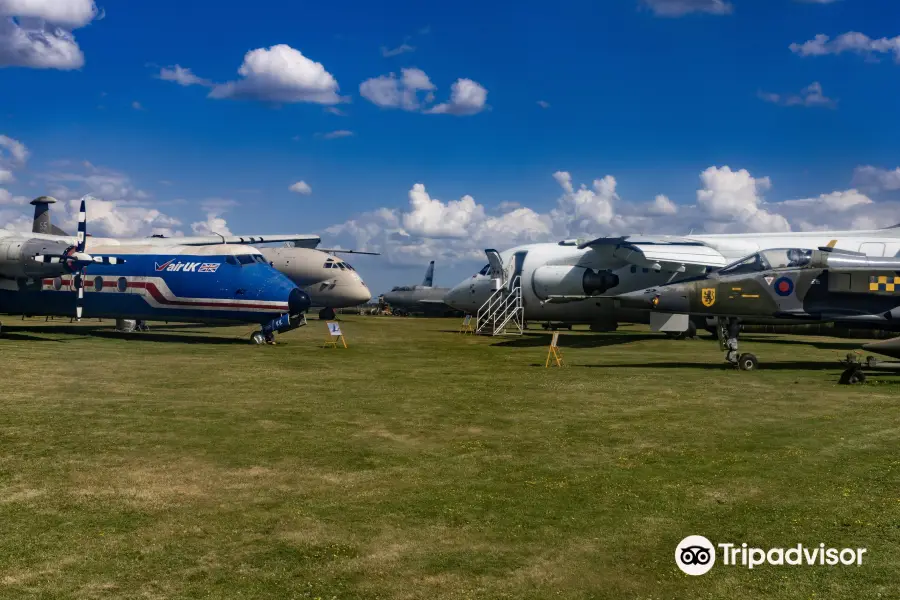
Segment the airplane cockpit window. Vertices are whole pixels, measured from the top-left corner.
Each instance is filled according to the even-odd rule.
[[[719,273],[723,275],[729,275],[753,273],[769,270],[793,268],[801,268],[810,264],[813,250],[792,248],[765,250],[740,260],[721,269]]]
[[[334,267],[333,262],[330,261],[326,261],[324,265],[324,268],[329,269]]]
[[[254,263],[253,255],[238,255],[237,258],[238,262],[242,265],[246,265]]]
[[[336,263],[336,266],[342,270],[345,270],[345,267],[343,263]]]
[[[719,272],[722,275],[734,275],[760,272],[768,269],[768,265],[761,253],[757,253],[722,268]]]
[[[355,270],[349,263],[345,262],[343,264],[348,270],[355,271]]]
[[[481,270],[478,274],[481,275],[488,275],[490,272],[491,268],[490,264],[486,264]]]
[[[771,269],[794,268],[800,268],[809,264],[812,257],[812,250],[806,249],[791,248],[789,249],[778,249],[766,250],[762,252]]]
[[[234,255],[230,255],[226,257],[226,263],[230,264],[231,265],[235,265],[235,266],[239,264],[237,260]]]
[[[261,255],[252,255],[254,259],[255,262],[261,264],[267,264],[267,262],[263,256]]]

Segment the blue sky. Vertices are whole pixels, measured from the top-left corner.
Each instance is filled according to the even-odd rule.
[[[235,232],[323,232],[327,244],[383,250],[385,258],[356,260],[376,292],[394,283],[417,282],[430,257],[439,260],[437,281],[450,285],[478,265],[483,247],[570,235],[617,233],[630,227],[680,233],[697,228],[712,230],[887,225],[900,221],[897,101],[900,83],[899,5],[891,0],[629,0],[497,3],[460,1],[452,3],[346,1],[338,4],[261,1],[252,4],[197,1],[137,3],[112,0],[99,4],[97,15],[64,21],[83,57],[41,64],[42,55],[11,52],[10,27],[0,31],[0,134],[25,145],[28,160],[18,162],[6,148],[0,166],[13,174],[0,182],[8,193],[0,214],[8,223],[29,210],[21,201],[48,192],[67,198],[92,190],[136,223],[132,228],[110,217],[99,225],[111,231],[191,230],[222,225]],[[237,73],[249,51],[265,53],[280,43],[322,66],[318,84],[300,78],[280,88],[263,77],[230,89],[216,85],[249,79]],[[59,26],[63,9],[90,10],[91,0],[45,0],[47,7],[36,15],[16,14],[16,0],[0,0],[0,16],[18,18],[15,27],[44,31]],[[405,108],[365,97],[359,85],[384,76],[369,88],[402,93],[403,68],[426,77]],[[178,65],[202,83],[188,86],[159,76]],[[424,184],[427,195],[410,204],[412,185]],[[453,101],[453,85],[460,81],[471,96]],[[299,180],[310,186],[309,195],[288,191]],[[613,189],[592,182],[613,176]],[[674,207],[652,204],[661,193]],[[337,130],[353,134],[328,139]]]

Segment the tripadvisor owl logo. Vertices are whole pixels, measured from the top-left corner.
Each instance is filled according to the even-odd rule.
[[[710,571],[716,562],[716,548],[721,549],[722,565],[744,567],[750,570],[763,565],[780,566],[817,566],[821,567],[850,566],[862,567],[867,548],[842,548],[828,547],[823,543],[813,546],[805,546],[803,543],[788,547],[778,547],[766,549],[750,546],[746,543],[720,543],[715,545],[706,538],[698,535],[690,535],[682,540],[677,546],[675,552],[676,565],[686,574],[694,576],[703,575]]]
[[[716,557],[714,544],[702,536],[696,535],[692,535],[683,539],[676,548],[675,555],[676,563],[683,572],[689,575],[696,576],[705,574],[714,566]]]

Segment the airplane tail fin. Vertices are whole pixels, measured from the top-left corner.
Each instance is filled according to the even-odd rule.
[[[433,287],[434,265],[434,261],[430,261],[425,277],[423,281],[422,285],[426,287]]]
[[[40,196],[30,203],[35,207],[32,232],[37,233],[60,235],[64,236],[69,234],[52,224],[50,218],[50,205],[56,202],[56,199],[48,196]]]

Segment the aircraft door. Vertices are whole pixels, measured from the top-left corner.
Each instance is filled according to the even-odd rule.
[[[862,243],[859,250],[860,252],[869,256],[876,257],[883,257],[885,252],[885,243],[874,243],[870,242],[868,243]]]
[[[522,251],[514,253],[513,257],[512,272],[507,283],[508,290],[511,290],[517,278],[521,277],[523,270],[525,259],[527,255],[528,251]]]
[[[488,259],[491,269],[489,275],[494,281],[498,280],[501,286],[506,283],[506,279],[504,271],[502,259],[499,253],[493,249],[486,249],[485,253]],[[493,289],[499,289],[496,285]]]

